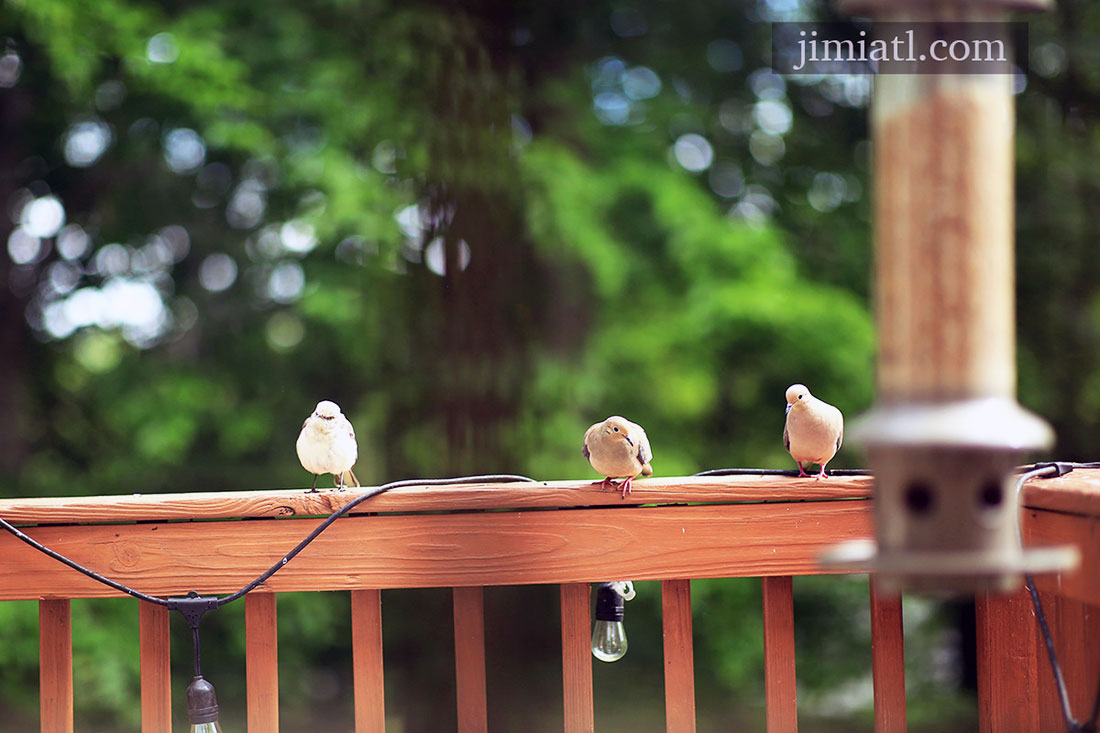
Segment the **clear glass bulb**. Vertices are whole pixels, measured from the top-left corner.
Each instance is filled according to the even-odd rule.
[[[206,723],[202,723],[192,724],[190,728],[190,733],[223,733],[218,722],[208,722]]]
[[[592,654],[598,659],[605,662],[615,662],[626,654],[628,646],[624,624],[620,621],[608,621],[598,620],[594,623],[591,645]]]

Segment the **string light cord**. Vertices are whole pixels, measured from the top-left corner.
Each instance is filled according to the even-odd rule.
[[[744,468],[721,468],[702,471],[692,475],[697,477],[718,476],[776,476],[799,477],[800,473],[794,469],[766,469]],[[867,469],[832,469],[827,471],[827,476],[858,476],[871,475],[871,471]]]
[[[365,501],[393,489],[414,486],[434,486],[482,483],[535,482],[533,478],[512,474],[492,474],[440,479],[406,479],[385,484],[366,492],[331,514],[304,539],[277,562],[252,581],[234,593],[223,597],[203,597],[194,592],[183,598],[164,598],[144,593],[87,568],[35,540],[5,520],[0,517],[0,526],[26,544],[97,582],[144,601],[182,612],[194,629],[203,613],[239,599],[271,577],[289,562],[335,521]]]
[[[1062,716],[1067,730],[1071,733],[1096,733],[1098,717],[1100,717],[1100,684],[1095,695],[1090,717],[1084,723],[1073,717],[1062,670],[1058,660],[1054,642],[1032,574],[1025,573],[1026,586],[1030,596],[1043,639],[1059,700]],[[1100,462],[1082,463],[1054,462],[1046,462],[1023,468],[1015,484],[1016,506],[1020,506],[1020,498],[1023,485],[1032,478],[1052,478],[1064,475],[1077,468],[1100,468]],[[1023,544],[1022,530],[1019,520],[1016,526],[1018,540]]]

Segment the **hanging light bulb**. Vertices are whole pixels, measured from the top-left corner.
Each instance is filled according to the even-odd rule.
[[[188,715],[191,724],[190,733],[222,733],[218,720],[218,707],[213,685],[204,679],[201,675],[196,676],[187,691]]]
[[[218,707],[214,687],[202,676],[200,658],[200,623],[204,613],[218,608],[220,600],[215,596],[204,597],[191,590],[186,597],[168,599],[167,608],[180,611],[191,627],[192,633],[194,660],[194,678],[187,690],[188,715],[190,723],[190,733],[222,733],[218,720]]]
[[[631,581],[603,582],[597,587],[595,618],[591,643],[592,655],[603,662],[615,662],[627,653],[628,643],[623,622],[624,614],[624,601],[632,599],[636,595]]]

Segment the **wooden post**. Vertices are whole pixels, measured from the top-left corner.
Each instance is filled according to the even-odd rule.
[[[71,615],[70,601],[66,599],[52,599],[39,601],[40,683],[40,724],[42,733],[72,733],[74,729],[73,708],[73,681]]]
[[[172,733],[169,620],[169,611],[166,607],[138,600],[139,619],[142,733]]]
[[[462,733],[483,733],[488,729],[487,710],[483,587],[453,587],[453,600],[458,728]]]
[[[872,662],[875,727],[876,733],[905,733],[907,728],[902,605],[900,595],[880,595],[872,577],[870,584]]]
[[[351,590],[351,604],[355,733],[385,733],[385,722],[381,602],[380,590],[375,589]]]
[[[762,577],[762,590],[764,633],[766,719],[767,733],[795,733],[797,729],[797,702],[792,578],[788,576]]]
[[[663,580],[661,584],[662,594],[662,616],[665,680],[665,694],[666,728],[669,733],[693,733],[696,729],[694,683],[692,618],[691,611],[690,580]]]
[[[979,716],[979,730],[983,733],[1010,731],[1017,733],[1039,733],[1042,729],[1039,713],[1039,668],[1040,639],[1031,600],[1025,588],[1011,594],[980,594],[976,599],[976,633]]]
[[[569,583],[560,585],[564,716],[565,714],[565,733],[592,733],[594,729],[594,716],[591,644],[590,589],[588,583]]]
[[[251,733],[279,730],[279,717],[276,594],[253,591],[245,595],[246,651],[246,679],[248,728]]]

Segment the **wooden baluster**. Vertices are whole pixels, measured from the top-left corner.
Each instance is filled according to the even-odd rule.
[[[1030,597],[1025,588],[1010,594],[979,594],[976,598],[976,624],[979,730],[985,733],[1010,730],[1019,733],[1038,733],[1041,729],[1039,715],[1038,655],[1040,651],[1040,636]]]
[[[878,594],[875,580],[871,578],[870,585],[871,632],[875,727],[876,733],[904,733],[907,729],[905,683],[903,621],[900,595],[882,596]]]
[[[276,594],[252,591],[245,596],[246,662],[247,714],[248,730],[254,733],[270,733],[279,729],[277,634]]]
[[[70,601],[66,599],[52,599],[39,601],[40,671],[40,723],[42,733],[72,733],[74,729],[73,712],[73,680],[71,614]]]
[[[792,578],[788,576],[762,578],[765,668],[766,730],[770,733],[795,733],[797,729],[797,707]]]
[[[141,733],[171,733],[172,729],[169,623],[170,612],[166,607],[138,600],[139,616],[141,693]]]
[[[463,733],[484,733],[487,729],[486,679],[484,633],[484,603],[482,587],[454,587],[453,600],[458,728]]]
[[[564,729],[566,733],[592,733],[594,729],[594,714],[591,647],[590,592],[588,583],[571,583],[560,585],[564,714],[565,720]]]
[[[385,723],[383,658],[380,591],[376,589],[351,591],[351,605],[355,723],[355,733],[384,733]]]
[[[662,615],[664,654],[666,729],[670,733],[692,733],[696,730],[690,581],[686,580],[663,580],[661,584],[662,594]]]

